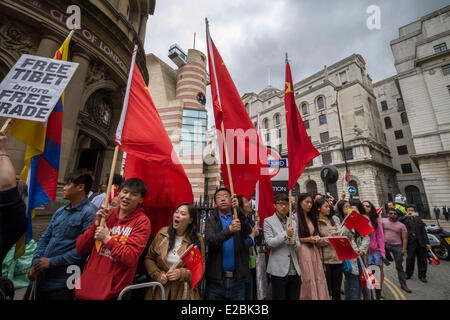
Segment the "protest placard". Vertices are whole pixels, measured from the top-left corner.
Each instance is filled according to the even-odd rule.
[[[69,82],[78,67],[78,63],[56,60],[48,58],[29,55],[22,55],[0,85],[0,116],[5,117],[30,120],[40,122],[46,122],[49,116]]]

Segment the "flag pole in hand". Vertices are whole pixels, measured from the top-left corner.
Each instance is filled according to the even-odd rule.
[[[13,119],[12,118],[8,118],[6,122],[4,124],[0,131],[1,132],[6,134],[8,131],[13,122]]]

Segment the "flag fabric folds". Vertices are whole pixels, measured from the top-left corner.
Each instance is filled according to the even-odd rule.
[[[370,234],[373,230],[373,228],[370,224],[370,220],[357,212],[353,209],[346,218],[344,224],[347,228],[347,229],[351,231],[351,230],[356,229],[361,236],[365,237]]]
[[[154,104],[144,80],[136,64],[132,70],[131,83],[127,107],[122,110],[123,114],[116,133],[116,143],[120,145],[120,150],[127,153],[124,174],[125,178],[140,178],[145,182],[148,191],[143,203],[145,210],[151,221],[153,234],[157,233],[161,227],[168,226],[173,212],[180,203],[185,202],[193,203],[193,195],[190,183],[174,149]]]
[[[26,234],[16,243],[15,259],[19,258],[25,251],[25,246],[32,238],[32,220],[35,214],[35,208],[45,205],[55,200],[57,191],[61,144],[63,113],[64,95],[62,95],[50,115],[46,125],[31,121],[25,120],[15,120],[9,131],[9,133],[19,140],[27,144],[27,147],[24,160],[24,167],[21,173],[21,180],[28,183],[28,199],[27,212],[28,222]],[[71,33],[56,52],[53,59],[67,61],[68,57],[69,45],[72,33]]]
[[[204,269],[203,261],[201,253],[199,249],[195,246],[190,249],[186,252],[184,254],[181,258],[181,259],[190,271],[191,272],[192,284],[192,290],[194,289],[197,284],[201,279],[203,275]]]
[[[320,154],[311,143],[305,128],[295,101],[291,71],[290,66],[288,61],[286,61],[285,99],[285,111],[286,115],[287,137],[288,155],[289,167],[289,190],[293,190],[297,181],[305,169],[309,162]]]
[[[231,190],[231,186],[228,175],[227,162],[229,165],[235,194],[244,196],[249,200],[255,191],[255,186],[262,172],[267,173],[267,150],[260,139],[229,73],[209,33],[208,23],[206,28],[209,70],[210,76],[212,99],[215,122],[221,159],[221,166],[222,176],[225,187]],[[225,145],[227,147],[228,153],[230,159],[226,159]],[[225,133],[225,139],[221,134]]]
[[[340,260],[346,260],[355,259],[358,257],[356,253],[350,243],[347,237],[328,237],[328,239],[334,248],[336,252],[339,259]]]

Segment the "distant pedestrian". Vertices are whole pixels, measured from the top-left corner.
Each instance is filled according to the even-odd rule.
[[[436,206],[438,205],[435,205],[433,211],[434,211],[435,219],[438,220],[439,220],[440,213],[440,209]],[[444,207],[443,210],[444,212]],[[445,217],[445,214],[444,215]]]
[[[382,218],[382,225],[384,234],[386,249],[393,254],[398,277],[399,282],[402,289],[410,294],[412,292],[406,284],[406,275],[402,264],[403,262],[403,256],[407,253],[408,237],[408,232],[406,226],[402,223],[398,221],[398,212],[393,208],[388,208],[388,218]]]
[[[431,249],[425,228],[425,224],[418,215],[414,205],[407,205],[407,214],[402,221],[408,230],[408,245],[407,249],[406,272],[407,279],[411,278],[414,272],[414,266],[416,258],[417,257],[418,274],[419,280],[425,283],[427,282],[426,276],[427,268],[427,249],[431,251]]]
[[[448,220],[449,222],[450,212],[449,207],[448,209],[446,205],[443,205],[442,212],[443,210],[443,214],[447,222]]]

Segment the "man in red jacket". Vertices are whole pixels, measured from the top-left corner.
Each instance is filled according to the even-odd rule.
[[[93,300],[107,300],[116,298],[124,288],[132,283],[136,270],[139,258],[143,251],[150,235],[150,222],[141,205],[146,194],[147,190],[143,180],[133,178],[125,181],[121,186],[119,192],[119,208],[110,210],[103,207],[97,212],[97,217],[94,222],[77,240],[76,249],[79,254],[90,253],[90,257],[77,285],[76,292],[76,297],[80,299]],[[106,217],[106,227],[100,227],[100,221],[102,217]],[[102,245],[98,253],[95,244],[95,240],[101,241]]]

